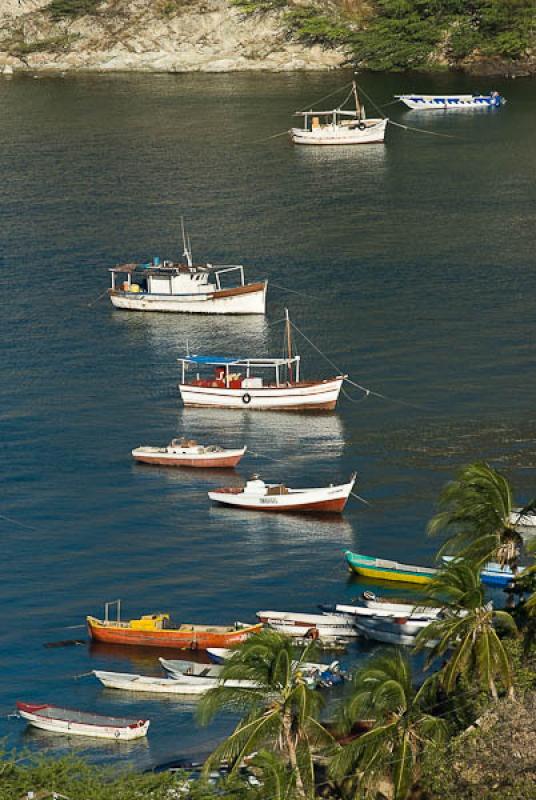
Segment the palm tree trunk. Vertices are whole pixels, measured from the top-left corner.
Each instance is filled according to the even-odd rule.
[[[296,746],[291,729],[291,719],[289,714],[285,713],[283,720],[283,735],[290,765],[296,776],[296,788],[298,797],[302,798],[302,800],[306,800],[306,793],[302,778],[297,761]]]

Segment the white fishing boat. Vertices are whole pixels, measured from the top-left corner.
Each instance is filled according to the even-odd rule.
[[[159,657],[159,661],[163,669],[168,673],[178,678],[179,676],[186,675],[200,677],[207,677],[216,679],[220,678],[222,670],[222,665],[212,663],[208,664],[181,659],[167,659]]]
[[[492,91],[488,95],[474,94],[454,94],[432,95],[415,93],[399,95],[395,95],[395,99],[399,100],[409,108],[413,110],[455,110],[488,109],[499,108],[507,101],[496,91]]]
[[[335,660],[329,663],[309,662],[303,661],[299,663],[299,670],[304,676],[314,678],[320,686],[326,686],[335,684],[343,680],[348,675],[342,669],[339,661]],[[226,660],[232,656],[235,651],[229,648],[208,648],[206,652],[212,662],[216,665],[222,665]],[[293,666],[298,666],[297,662],[293,662]]]
[[[349,619],[363,618],[390,618],[403,616],[414,619],[435,619],[442,609],[438,608],[425,608],[408,605],[409,604],[385,603],[374,607],[368,606],[362,606],[347,604],[336,604],[325,609],[324,613],[338,614]]]
[[[362,599],[365,606],[372,610],[392,613],[398,616],[414,616],[436,618],[443,610],[439,607],[403,600],[380,597],[371,591],[365,591],[362,595]]]
[[[265,314],[267,286],[267,281],[245,283],[244,265],[194,265],[190,243],[185,234],[183,225],[184,262],[177,262],[156,257],[149,263],[125,263],[110,268],[111,282],[109,296],[113,306],[120,309],[140,311],[218,314]]]
[[[181,379],[178,386],[184,406],[191,407],[227,408],[244,410],[327,411],[335,408],[345,375],[314,381],[303,381],[300,374],[300,356],[293,354],[290,319],[286,310],[285,355],[278,358],[244,358],[209,355],[187,355],[177,359],[181,365]],[[268,382],[261,376],[266,374],[267,369],[271,376]],[[191,369],[196,370],[195,377],[188,379]],[[202,371],[207,369],[213,373],[203,376]]]
[[[303,117],[303,128],[292,128],[289,132],[292,142],[301,145],[350,145],[380,143],[384,141],[386,128],[388,120],[383,118],[367,119],[365,109],[360,101],[355,80],[349,96],[339,107],[326,111],[309,110],[296,112],[294,116]],[[355,100],[355,109],[343,108],[351,96]]]
[[[248,448],[244,447],[237,449],[226,449],[213,445],[200,445],[195,440],[181,439],[174,439],[165,447],[158,447],[143,445],[132,450],[132,457],[137,461],[143,463],[164,466],[204,468],[234,468],[239,462]]]
[[[208,492],[209,498],[214,502],[229,506],[250,510],[277,512],[283,512],[342,513],[356,480],[355,472],[351,477],[349,482],[338,486],[332,485],[327,487],[296,489],[289,488],[282,484],[267,484],[256,475],[246,482],[243,487],[224,487]]]
[[[92,672],[98,680],[107,688],[140,693],[170,694],[183,695],[201,695],[218,684],[218,680],[210,680],[206,683],[193,683],[171,678],[162,678],[126,673],[103,671],[96,670]]]
[[[366,638],[384,643],[398,645],[411,646],[415,645],[418,633],[429,625],[434,620],[411,620],[404,618],[397,619],[377,618],[361,618],[355,622],[355,626],[359,634]]]
[[[354,622],[340,615],[313,614],[294,612],[284,612],[268,610],[266,611],[258,611],[256,615],[259,620],[269,627],[297,638],[303,638],[309,634],[311,638],[325,639],[354,637],[357,635]]]
[[[212,664],[209,665],[181,660],[171,660],[159,658],[160,663],[164,670],[174,679],[180,681],[197,685],[205,685],[207,679],[214,682],[215,681],[214,685],[222,685],[232,688],[240,688],[255,689],[260,688],[258,683],[254,681],[246,679],[228,679],[223,681],[221,677],[223,666]],[[318,677],[304,673],[302,677],[310,688],[316,688]]]
[[[77,710],[63,708],[48,704],[33,704],[21,702],[17,702],[17,710],[19,715],[34,727],[59,734],[86,736],[98,738],[105,738],[126,741],[146,736],[150,722],[149,720],[137,720],[105,716]]]

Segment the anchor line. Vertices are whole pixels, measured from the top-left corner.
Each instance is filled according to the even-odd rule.
[[[348,376],[343,379],[351,385],[357,388],[367,396],[371,395],[394,403],[420,410],[427,411],[431,411],[431,409],[406,401],[396,398],[391,397],[375,391],[352,380]],[[309,343],[311,347],[329,363],[340,375],[344,374],[342,369],[324,353],[290,320],[291,326]]]

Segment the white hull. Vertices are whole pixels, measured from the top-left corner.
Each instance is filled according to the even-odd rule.
[[[402,623],[398,623],[381,620],[363,619],[355,622],[358,633],[366,638],[385,643],[397,645],[412,646],[416,643],[417,634],[423,629],[429,625],[431,621],[417,621]]]
[[[404,604],[400,604],[378,603],[376,607],[365,606],[367,607],[339,604],[335,605],[335,612],[348,618],[353,619],[362,617],[367,618],[382,618],[407,617],[423,619],[435,619],[442,609],[434,608],[426,609]]]
[[[18,713],[33,726],[39,729],[65,735],[72,735],[128,741],[142,737],[146,735],[150,723],[147,721],[141,726],[135,728],[92,725],[70,721],[44,718],[36,714],[32,714],[22,710]]]
[[[231,491],[219,490],[208,492],[210,500],[225,505],[249,510],[282,511],[288,512],[299,511],[337,513],[341,512],[355,483],[355,479],[345,485],[306,489],[287,489],[284,494],[257,493],[253,490],[247,490],[236,494]]]
[[[178,673],[170,673],[173,677],[165,678],[157,678],[127,673],[121,673],[94,671],[94,674],[105,687],[135,692],[188,695],[201,695],[221,684],[233,688],[258,688],[254,682],[245,680],[229,680],[222,684],[218,678],[206,678]]]
[[[338,399],[344,376],[303,385],[239,389],[197,386],[190,384],[179,384],[179,389],[183,403],[186,407],[208,407],[250,410],[330,410],[334,408]]]
[[[274,629],[292,636],[299,637],[305,636],[312,629],[317,630],[319,638],[355,637],[357,633],[353,622],[341,616],[335,615],[320,615],[270,611],[258,611],[257,615],[258,619]]]
[[[329,125],[311,130],[292,128],[290,132],[291,139],[294,144],[305,145],[350,145],[380,143],[384,142],[387,120],[369,120],[364,122],[366,126],[363,130],[340,125]]]
[[[213,468],[223,467],[232,468],[238,463],[246,451],[246,447],[233,450],[226,450],[214,448],[196,447],[167,447],[141,446],[132,450],[131,454],[135,460],[146,463],[168,466],[181,466]]]
[[[497,107],[489,98],[484,96],[462,95],[433,96],[417,95],[402,95],[397,98],[409,108],[413,110],[462,110],[489,109]]]
[[[265,283],[263,288],[256,291],[226,295],[222,297],[216,297],[213,290],[206,294],[202,293],[189,295],[164,295],[145,293],[136,293],[117,291],[109,295],[114,308],[138,311],[213,314],[235,314],[239,315],[254,314],[265,314],[267,287]]]

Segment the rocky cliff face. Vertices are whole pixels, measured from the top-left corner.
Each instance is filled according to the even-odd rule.
[[[226,0],[109,0],[97,6],[96,12],[75,18],[63,17],[54,18],[47,9],[51,0],[0,0],[0,69],[6,65],[16,70],[132,70],[165,72],[267,70],[274,71],[324,69],[341,66],[345,58],[342,51],[297,43],[289,41],[279,15],[275,13],[245,15]]]

